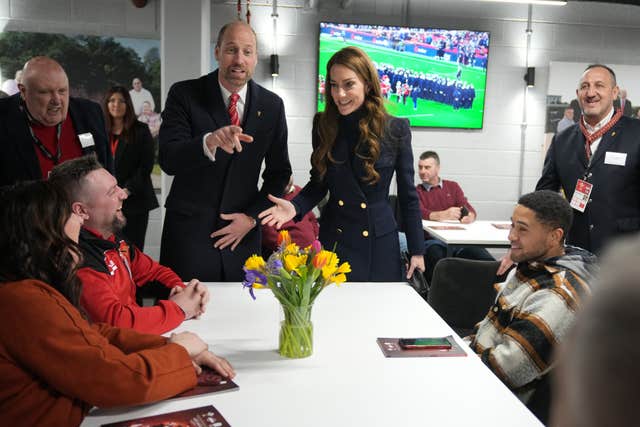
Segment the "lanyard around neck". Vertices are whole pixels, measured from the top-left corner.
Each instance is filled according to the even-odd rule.
[[[60,140],[62,129],[63,122],[58,123],[56,126],[56,142],[57,150],[55,155],[49,151],[46,147],[35,134],[32,127],[33,123],[38,123],[29,112],[25,105],[22,105],[22,108],[25,113],[25,115],[27,122],[27,126],[32,137],[33,141],[36,146],[47,159],[51,161],[56,165],[59,163],[62,154],[61,151],[61,145]]]

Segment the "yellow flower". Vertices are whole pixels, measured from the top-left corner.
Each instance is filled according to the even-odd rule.
[[[260,256],[254,254],[254,255],[250,256],[245,262],[245,263],[244,267],[249,270],[260,271],[260,272],[264,271],[264,269],[266,264],[264,259]]]
[[[339,259],[335,253],[330,251],[322,250],[319,255],[326,259],[326,263],[322,269],[322,275],[325,280],[329,279],[332,276],[336,273],[338,266]]]
[[[295,271],[299,273],[299,267],[305,265],[307,260],[307,255],[302,255],[286,254],[284,257],[283,262],[285,269],[290,272]]]
[[[258,289],[262,289],[267,287],[263,285],[258,282],[254,282],[252,285],[253,288]]]
[[[299,248],[297,244],[295,243],[290,243],[286,245],[284,252],[286,254],[290,254],[297,255],[299,252]]]
[[[345,282],[346,281],[346,277],[345,274],[338,274],[332,278],[331,282],[335,283],[336,285],[340,285],[340,284]]]
[[[347,262],[343,262],[338,268],[333,276],[331,277],[331,281],[337,285],[338,285],[345,282],[346,281],[346,277],[345,273],[347,273],[351,272],[350,264]]]

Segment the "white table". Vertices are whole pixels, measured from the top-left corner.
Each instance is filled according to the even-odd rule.
[[[470,224],[463,224],[459,222],[443,222],[422,220],[423,229],[436,238],[449,245],[467,246],[498,247],[509,247],[510,243],[508,239],[509,229],[505,229],[497,228],[496,225],[503,226],[510,225],[510,221],[475,221]]]
[[[212,299],[204,318],[189,321],[177,329],[198,332],[215,352],[229,359],[236,370],[239,391],[164,402],[128,410],[112,410],[88,416],[82,425],[89,426],[213,404],[233,427],[278,426],[286,427],[381,426],[542,426],[530,412],[464,344],[468,357],[436,358],[384,358],[376,342],[377,337],[407,337],[456,335],[439,316],[408,285],[397,283],[373,284],[362,283],[328,287],[319,296],[313,309],[314,335],[314,353],[310,358],[293,360],[280,357],[277,352],[280,308],[269,290],[256,290],[257,300],[253,301],[239,284],[210,284]]]

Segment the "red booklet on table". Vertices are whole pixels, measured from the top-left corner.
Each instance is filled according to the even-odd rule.
[[[219,412],[212,405],[190,409],[163,414],[127,420],[114,423],[104,424],[101,427],[155,427],[159,426],[192,427],[230,427],[230,425]]]
[[[223,377],[214,371],[206,367],[203,367],[202,372],[198,377],[198,382],[195,388],[183,392],[169,399],[172,399],[188,397],[210,393],[216,393],[226,391],[236,390],[240,387],[231,380]]]
[[[231,391],[239,389],[238,385],[231,380],[221,376],[214,371],[205,367],[197,378],[197,384],[194,388],[185,391],[168,399],[181,399],[205,394]],[[139,423],[132,423],[139,420],[130,420],[128,424],[108,424],[108,426],[134,426],[138,427],[147,426],[160,426],[169,425],[182,426],[183,424],[170,424],[154,423],[149,424]],[[88,416],[98,416],[113,413],[114,408],[109,409],[101,408],[94,408],[89,412]],[[185,426],[207,426],[210,424],[184,424]],[[225,424],[211,424],[217,427],[227,426],[226,421]],[[181,411],[175,414],[181,414],[186,411]],[[214,407],[205,407],[209,409]]]
[[[447,340],[451,347],[446,349],[440,348],[421,349],[417,348],[411,349],[402,348],[400,344],[399,345],[400,338],[377,338],[377,342],[385,357],[467,357],[466,353],[455,340],[453,336],[441,337]]]

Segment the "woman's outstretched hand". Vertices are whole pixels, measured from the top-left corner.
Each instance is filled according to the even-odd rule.
[[[268,196],[269,200],[275,204],[275,205],[261,212],[258,216],[261,220],[262,225],[276,226],[277,230],[281,228],[281,226],[296,216],[296,211],[294,205],[289,201],[285,199],[276,197],[270,194]]]

